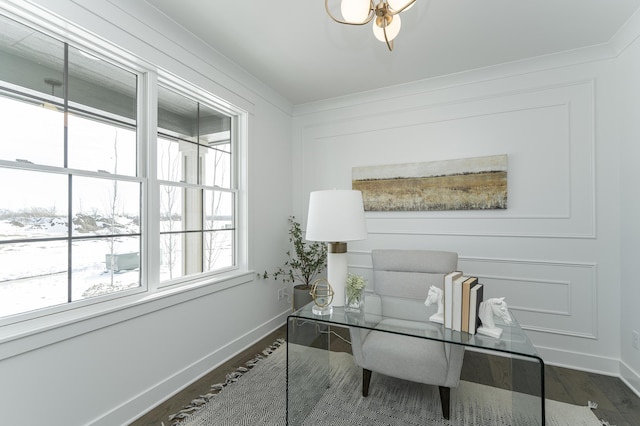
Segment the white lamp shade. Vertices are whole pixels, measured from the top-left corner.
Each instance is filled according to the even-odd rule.
[[[412,1],[410,0],[387,0],[388,4],[393,11],[399,11],[409,3]],[[411,9],[415,4],[415,2],[410,5],[405,11]]]
[[[310,241],[339,242],[362,240],[367,238],[367,232],[361,191],[349,190],[326,190],[311,192],[310,197],[306,233],[306,239]]]
[[[343,18],[346,22],[355,23],[360,23],[364,21],[368,16],[370,12],[370,0],[342,0],[341,5],[341,10]]]
[[[401,20],[399,15],[393,15],[392,20],[386,27],[387,39],[391,41],[399,34],[401,26]],[[373,32],[375,36],[378,40],[382,42],[386,42],[383,28],[378,26],[374,19],[373,26]]]

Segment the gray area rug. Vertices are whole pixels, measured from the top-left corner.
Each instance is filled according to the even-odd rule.
[[[312,410],[304,425],[390,425],[495,426],[526,426],[535,424],[534,417],[530,412],[514,416],[511,411],[513,401],[517,401],[521,408],[529,400],[532,408],[537,406],[533,397],[464,381],[451,393],[451,420],[442,419],[438,388],[399,380],[373,373],[369,395],[366,399],[361,396],[361,371],[354,363],[351,355],[342,353],[331,353],[331,386]],[[244,369],[240,376],[234,374],[219,394],[207,396],[188,410],[183,419],[175,419],[173,424],[181,426],[237,425],[266,426],[285,425],[286,347],[277,345],[270,351],[250,365],[251,369]],[[547,426],[601,426],[602,422],[588,408],[546,400]],[[313,377],[308,377],[308,383],[316,383]]]

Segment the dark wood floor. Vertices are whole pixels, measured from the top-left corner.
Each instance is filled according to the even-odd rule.
[[[598,407],[594,412],[599,419],[606,420],[610,425],[621,426],[640,426],[640,398],[636,395],[618,378],[547,365],[545,369],[545,389],[547,399],[584,406],[590,401],[596,402]],[[169,415],[176,413],[196,397],[210,392],[212,384],[224,382],[226,375],[253,358],[277,339],[286,337],[286,329],[284,326],[242,352],[147,413],[130,425],[133,426],[170,426]],[[508,376],[511,365],[503,358],[466,350],[461,379],[464,380],[509,389],[514,386]],[[331,346],[332,350],[350,352],[350,346],[334,335]],[[340,335],[347,337],[343,332],[337,330]],[[513,368],[527,368],[523,366]]]

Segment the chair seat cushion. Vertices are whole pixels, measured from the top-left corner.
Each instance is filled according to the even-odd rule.
[[[371,331],[366,337],[362,345],[363,361],[362,367],[379,373],[403,379],[421,383],[427,383],[437,385],[445,385],[447,379],[448,367],[447,357],[445,351],[445,343],[441,342],[377,331]],[[379,324],[379,328],[384,328],[386,322],[393,322],[394,329],[399,325],[409,328],[424,328],[424,323],[412,323],[411,321],[393,320],[385,319]],[[434,331],[425,331],[429,333]]]

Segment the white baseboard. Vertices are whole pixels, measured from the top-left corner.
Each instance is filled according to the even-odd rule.
[[[620,375],[620,359],[607,357],[571,351],[567,351],[551,348],[537,346],[536,348],[540,356],[546,364],[605,375],[619,377]]]
[[[632,391],[640,396],[640,375],[618,359],[598,356],[576,352],[566,351],[556,349],[537,346],[536,349],[539,355],[543,360],[545,365],[550,365],[615,377],[619,377]],[[475,351],[495,355],[493,351],[470,347],[467,350]],[[500,354],[500,356],[509,356],[504,354]]]
[[[136,396],[92,421],[90,425],[99,426],[128,425],[133,421],[180,391],[212,370],[212,365],[217,367],[232,357],[241,352],[281,326],[286,323],[286,319],[290,311],[286,311],[216,350],[205,357],[186,367],[182,370],[166,378],[155,386]]]
[[[578,370],[611,376],[620,378],[629,388],[633,392],[640,397],[640,375],[619,359],[597,356],[583,353],[563,351],[555,349],[537,347],[538,352],[546,364]]]
[[[624,362],[620,362],[620,377],[623,382],[640,398],[640,374],[635,371]]]
[[[539,357],[543,360],[545,365],[552,365],[560,367],[564,367],[576,370],[592,372],[605,375],[619,377],[619,360],[611,358],[598,357],[588,354],[584,354],[559,350],[551,348],[545,348],[537,346],[536,348]],[[510,357],[505,353],[497,353],[491,350],[473,347],[467,347],[466,350],[475,351],[497,356]]]

